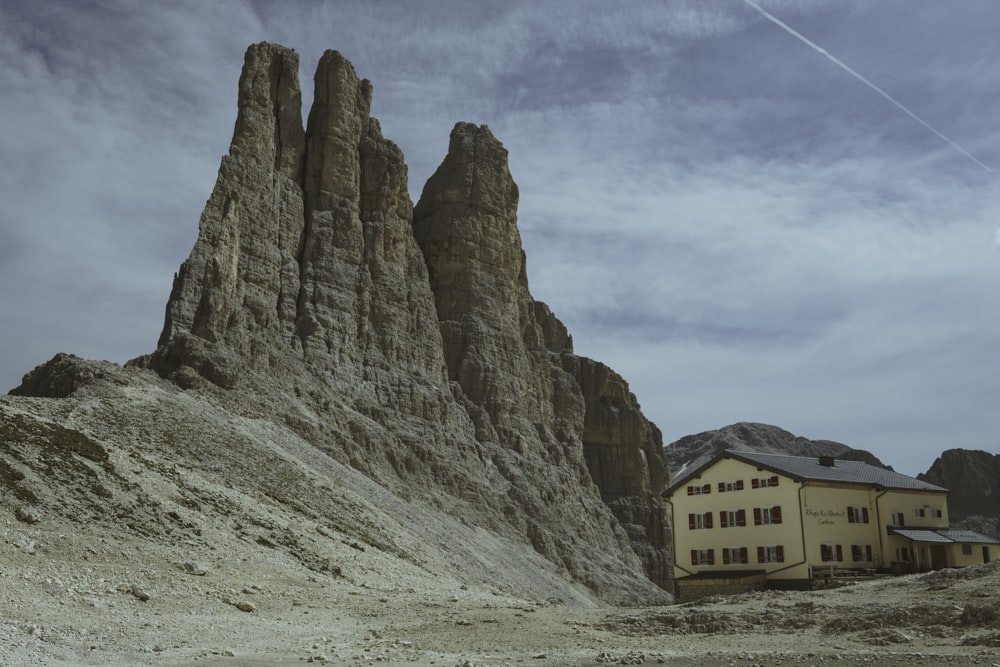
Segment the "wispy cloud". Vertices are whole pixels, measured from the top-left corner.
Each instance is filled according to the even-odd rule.
[[[159,331],[172,273],[186,256],[233,127],[237,81],[246,45],[264,39],[285,43],[301,53],[304,102],[310,102],[312,69],[324,49],[337,48],[375,85],[373,112],[407,155],[414,197],[446,151],[449,130],[458,119],[489,124],[510,151],[511,170],[521,189],[520,221],[532,290],[569,324],[579,351],[607,362],[624,375],[668,439],[742,420],[771,422],[802,435],[867,447],[908,473],[924,469],[945,446],[997,447],[995,348],[1000,336],[997,215],[1000,197],[991,178],[845,74],[789,47],[789,37],[733,0],[657,2],[273,2],[230,0],[208,3],[75,2],[54,0],[0,4],[0,113],[6,121],[0,140],[0,350],[0,386],[14,387],[22,373],[60,351],[121,361],[152,349]],[[915,13],[903,2],[790,1],[759,3],[877,82],[891,80],[893,96],[989,165],[1000,161],[1000,71],[993,0],[968,0],[961,11],[931,2]]]

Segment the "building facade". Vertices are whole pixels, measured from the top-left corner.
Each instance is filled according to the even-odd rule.
[[[946,489],[863,462],[734,451],[729,450],[695,470],[681,474],[664,493],[672,508],[675,546],[675,579],[736,576],[748,573],[762,573],[770,587],[806,588],[818,577],[845,573],[904,572],[970,565],[1000,558],[1000,543],[973,531],[950,531]]]

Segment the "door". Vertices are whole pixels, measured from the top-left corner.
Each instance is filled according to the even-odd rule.
[[[990,551],[988,546],[983,546],[982,548],[983,562],[986,563],[990,562]]]

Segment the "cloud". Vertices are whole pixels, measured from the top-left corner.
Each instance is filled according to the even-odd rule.
[[[308,109],[314,65],[327,47],[341,50],[374,85],[373,113],[406,154],[414,199],[446,152],[449,131],[459,119],[488,124],[506,145],[521,194],[519,217],[532,291],[567,323],[580,352],[606,362],[625,376],[668,440],[741,420],[770,422],[810,438],[827,438],[870,449],[906,472],[918,472],[946,447],[997,448],[994,348],[1000,338],[998,192],[993,181],[865,87],[739,3],[727,1],[625,2],[266,2],[262,0],[154,3],[121,0],[81,3],[55,0],[0,5],[0,113],[7,122],[0,136],[0,294],[0,381],[9,389],[25,371],[60,351],[120,361],[150,351],[159,333],[172,275],[195,242],[198,219],[232,132],[243,49],[266,38],[299,51],[304,104]],[[992,1],[968,0],[962,12],[934,3],[912,12],[906,2],[782,1],[760,4],[856,69],[989,164],[1000,164],[999,95]]]

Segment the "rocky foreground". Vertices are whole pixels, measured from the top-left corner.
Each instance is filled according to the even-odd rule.
[[[37,515],[30,524],[0,514],[0,665],[69,667],[78,665],[245,666],[300,664],[417,666],[662,664],[671,665],[1000,665],[1000,563],[876,581],[814,592],[770,592],[663,607],[625,608],[582,606],[554,598],[516,596],[487,579],[463,584],[451,561],[441,558],[415,565],[381,554],[369,544],[342,539],[330,540],[338,564],[320,571],[276,548],[258,549],[251,538],[207,530],[164,540],[163,545],[110,532],[81,532],[76,525]],[[316,531],[313,540],[329,540],[324,532]]]

